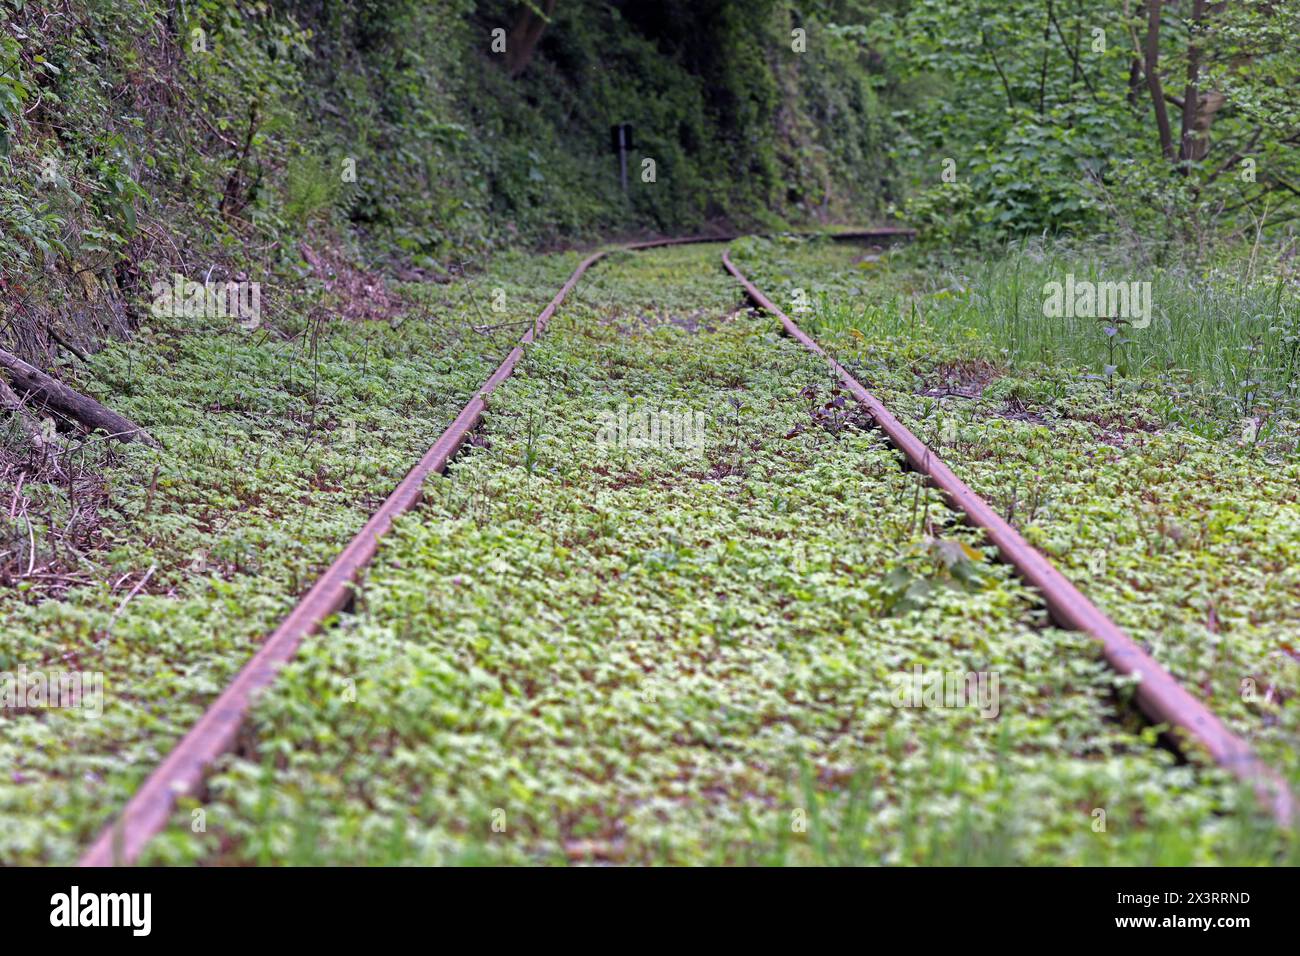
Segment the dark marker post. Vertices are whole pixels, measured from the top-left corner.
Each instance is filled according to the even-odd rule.
[[[627,123],[621,123],[611,126],[611,148],[619,153],[620,164],[620,181],[623,192],[627,194],[627,152],[633,147],[632,136],[632,125]]]

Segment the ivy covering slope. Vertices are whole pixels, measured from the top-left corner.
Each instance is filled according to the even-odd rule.
[[[635,229],[688,230],[712,220],[766,224],[878,212],[887,200],[887,112],[875,101],[869,56],[796,3],[760,0],[649,5],[563,0],[538,20],[535,5],[495,0],[393,0],[389,2],[81,0],[55,5],[6,0],[0,7],[0,295],[8,320],[0,344],[51,361],[60,354],[44,327],[85,348],[139,326],[152,283],[177,270],[192,279],[246,278],[273,286],[290,284],[306,269],[300,241],[341,242],[362,260],[437,272],[507,246]],[[633,123],[635,143],[628,195],[622,193],[608,128],[614,123]],[[654,182],[642,181],[644,159],[655,161]]]

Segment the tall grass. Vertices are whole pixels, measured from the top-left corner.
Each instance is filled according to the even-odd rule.
[[[1199,271],[1180,265],[1162,267],[1131,261],[1120,250],[1093,251],[1031,243],[952,263],[925,263],[883,283],[886,289],[817,310],[826,327],[854,327],[869,338],[913,338],[920,334],[946,343],[982,342],[1002,352],[1012,370],[1043,365],[1206,389],[1221,401],[1225,410],[1247,415],[1256,409],[1296,412],[1298,351],[1300,347],[1300,283],[1276,269],[1259,271],[1254,260]],[[1108,318],[1048,317],[1044,314],[1047,283],[1064,283],[1070,273],[1076,282],[1132,281],[1151,282],[1152,313],[1147,328]]]

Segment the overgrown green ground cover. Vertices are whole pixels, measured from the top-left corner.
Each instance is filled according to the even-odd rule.
[[[923,347],[935,342],[962,347],[972,359],[988,359],[1036,378],[1041,371],[1061,370],[1148,395],[1161,420],[1182,425],[1205,437],[1238,439],[1245,419],[1255,420],[1250,437],[1293,451],[1300,436],[1300,296],[1292,263],[1277,259],[1278,248],[1225,250],[1213,264],[1195,267],[1175,261],[1159,266],[1151,256],[1172,257],[1163,250],[1028,242],[949,259],[903,249],[881,255],[850,245],[747,238],[737,243],[737,255],[764,271],[778,296],[803,288],[817,309],[799,316],[813,331],[856,329],[878,345],[919,338]],[[1152,311],[1147,326],[1138,318],[1044,317],[1045,284],[1064,283],[1068,275],[1079,281],[1149,281]]]
[[[203,805],[187,804],[148,854],[151,860],[225,863],[646,862],[1259,862],[1279,859],[1277,842],[1247,813],[1232,812],[1241,795],[1215,770],[1176,764],[1115,701],[1125,696],[1087,639],[1048,628],[1034,596],[989,555],[849,409],[837,409],[826,368],[759,317],[739,311],[736,287],[717,269],[717,248],[699,247],[623,256],[598,267],[493,402],[482,435],[388,540],[365,586],[363,608],[308,644],[254,710],[248,749],[225,760]],[[995,718],[972,708],[897,707],[890,678],[917,665],[936,671],[996,673],[1000,685]],[[607,412],[702,411],[706,424],[703,449],[609,443]]]
[[[349,323],[305,306],[272,317],[254,332],[224,321],[151,319],[151,328],[92,357],[93,392],[145,425],[166,447],[158,452],[133,445],[111,453],[94,441],[80,454],[104,468],[109,487],[89,505],[58,485],[31,480],[17,488],[6,514],[6,544],[47,576],[26,576],[0,594],[0,672],[79,670],[104,673],[104,712],[97,720],[77,709],[0,709],[0,862],[69,862],[201,712],[482,382],[522,332],[517,326],[473,330],[510,317],[491,312],[494,289],[521,315],[538,311],[578,260],[567,254],[543,260],[514,256],[501,259],[494,270],[453,285],[409,287],[418,304],[385,322]]]
[[[1051,254],[1013,256],[1011,266],[982,263],[929,274],[906,252],[862,262],[862,249],[786,243],[742,245],[741,260],[786,303],[793,288],[805,287],[813,310],[800,318],[977,491],[987,497],[1098,604],[1263,755],[1295,780],[1300,778],[1300,639],[1300,461],[1295,452],[1294,347],[1295,292],[1289,283],[1260,269],[1254,282],[1213,272],[1199,281],[1176,270],[1153,272],[1156,311],[1150,328],[1122,328],[1124,363],[1107,355],[1103,323],[1043,317],[1042,283],[1062,279],[1069,261]]]

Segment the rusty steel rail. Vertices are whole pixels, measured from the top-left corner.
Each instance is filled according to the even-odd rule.
[[[560,305],[588,269],[615,249],[593,253],[581,262],[517,344],[469,402],[230,683],[139,788],[113,823],[103,829],[79,861],[80,866],[105,866],[134,863],[149,840],[165,826],[180,797],[198,794],[207,770],[220,755],[232,749],[257,693],[271,685],[305,638],[317,632],[330,617],[345,608],[353,594],[353,585],[377,553],[380,539],[389,531],[395,518],[413,508],[421,499],[425,480],[432,474],[441,473],[469,434],[481,421],[489,394],[511,375],[527,347],[543,332]],[[728,240],[733,236],[649,240],[623,247],[631,249]]]
[[[951,507],[984,532],[1006,562],[1012,565],[1023,579],[1040,592],[1054,621],[1061,627],[1086,633],[1101,643],[1105,660],[1118,674],[1136,677],[1135,698],[1142,711],[1156,724],[1166,724],[1181,748],[1190,742],[1202,746],[1214,761],[1251,787],[1263,805],[1282,826],[1289,827],[1294,819],[1294,798],[1284,779],[1255,754],[1248,743],[1227,729],[1218,718],[1102,612],[986,502],[971,489],[873,395],[750,281],[734,264],[725,250],[721,259],[726,269],[742,284],[750,300],[779,319],[786,332],[824,360],[910,465],[944,495]]]
[[[134,862],[148,841],[165,826],[180,796],[197,795],[206,771],[219,756],[232,749],[256,694],[272,683],[303,641],[348,604],[353,594],[353,584],[378,551],[380,539],[389,531],[396,517],[412,509],[422,498],[424,480],[441,471],[482,418],[488,395],[512,373],[528,345],[539,335],[585,271],[608,253],[600,251],[583,260],[517,344],[469,402],[230,683],[140,787],[114,822],[104,829],[79,861],[79,866],[106,866]]]

